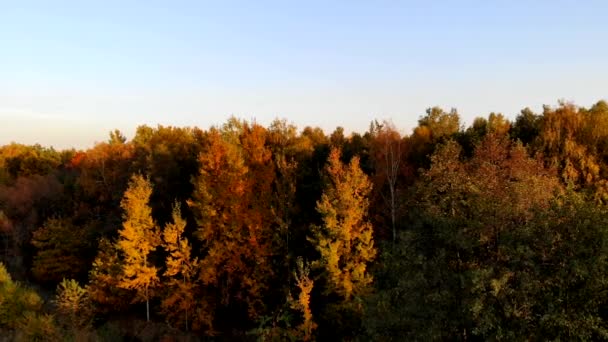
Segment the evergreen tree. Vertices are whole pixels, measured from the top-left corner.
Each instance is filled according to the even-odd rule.
[[[43,226],[34,232],[31,243],[38,249],[34,257],[32,271],[35,277],[42,282],[58,282],[67,277],[76,278],[86,273],[87,261],[83,256],[88,246],[88,235],[85,227],[78,227],[73,224],[70,219],[51,218],[46,221]]]
[[[118,312],[127,308],[129,300],[133,297],[133,290],[127,290],[118,286],[123,276],[123,262],[119,255],[119,251],[116,245],[106,238],[101,238],[98,245],[98,251],[89,274],[89,283],[87,286],[89,296],[95,305],[96,312],[103,313]]]

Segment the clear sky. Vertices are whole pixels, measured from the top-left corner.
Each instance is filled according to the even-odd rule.
[[[466,123],[495,110],[513,118],[526,105],[539,112],[544,104],[556,104],[560,98],[586,106],[608,96],[608,1],[312,1],[102,1],[0,1],[0,145],[12,141],[81,148],[106,139],[109,129],[120,128],[130,139],[137,124],[194,125],[204,128],[221,123],[231,114],[266,124],[276,117],[285,118],[299,126],[320,126],[329,133],[339,124],[349,131],[365,131],[373,118],[390,118],[407,134],[428,106],[456,107]]]

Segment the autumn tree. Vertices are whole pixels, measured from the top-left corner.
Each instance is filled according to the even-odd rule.
[[[296,260],[296,271],[294,271],[293,276],[295,280],[295,285],[299,288],[298,300],[290,299],[292,309],[299,311],[303,317],[302,323],[298,326],[299,336],[302,341],[311,341],[313,337],[313,332],[317,326],[313,319],[313,315],[310,306],[311,293],[314,285],[314,281],[310,276],[310,268],[308,264],[305,264],[301,257]]]
[[[87,289],[80,286],[77,281],[70,279],[64,279],[57,287],[56,294],[54,302],[57,308],[56,310],[60,317],[60,321],[74,332],[80,329],[85,329],[89,327],[92,322],[93,314],[93,307]]]
[[[269,204],[273,172],[267,173],[272,164],[269,159],[270,155],[264,146],[263,132],[253,128],[243,127],[244,123],[231,120],[221,130],[213,129],[208,133],[207,145],[199,156],[200,174],[194,181],[195,191],[193,197],[189,204],[197,220],[196,236],[203,246],[199,278],[209,290],[215,291],[218,295],[205,297],[211,307],[217,304],[227,307],[237,308],[244,303],[249,318],[256,318],[264,308],[263,298],[267,285],[267,281],[272,274],[270,262],[271,250],[270,241],[272,234],[271,229],[273,219]],[[220,303],[212,303],[218,298]]]
[[[123,288],[136,290],[137,296],[134,301],[146,301],[146,315],[148,322],[150,318],[149,308],[150,289],[157,285],[159,281],[156,268],[148,259],[151,252],[155,250],[160,243],[160,236],[158,228],[152,217],[150,208],[148,204],[152,190],[152,186],[149,181],[141,175],[136,174],[132,177],[127,190],[121,203],[121,207],[124,211],[124,217],[123,227],[119,232],[119,239],[117,244],[124,257],[123,277],[118,285]]]
[[[271,123],[268,133],[267,143],[271,153],[271,157],[276,171],[276,175],[273,186],[272,211],[279,229],[279,238],[274,240],[276,249],[282,254],[289,254],[290,250],[289,246],[292,226],[292,218],[295,213],[296,175],[298,165],[295,159],[296,153],[297,134],[295,125],[290,125],[284,120],[276,120]]]
[[[344,165],[340,160],[340,149],[332,149],[326,167],[327,183],[321,199],[317,203],[317,211],[322,215],[322,225],[312,227],[313,234],[310,240],[315,246],[321,257],[317,263],[323,270],[328,280],[327,291],[336,293],[345,301],[350,301],[353,296],[359,296],[365,293],[372,281],[371,275],[366,268],[376,255],[372,233],[372,227],[367,219],[368,199],[371,189],[371,184],[366,175],[360,170],[358,157],[354,157],[348,165]]]
[[[169,279],[165,287],[167,291],[166,297],[162,301],[161,306],[166,316],[172,321],[179,322],[183,319],[185,329],[189,330],[189,323],[193,317],[200,320],[200,316],[191,314],[195,305],[195,296],[197,292],[197,285],[195,277],[198,270],[199,263],[198,258],[192,258],[192,248],[187,239],[183,236],[186,225],[186,221],[182,218],[180,206],[176,203],[173,210],[173,222],[166,225],[162,233],[163,243],[163,247],[168,254],[166,258],[166,269],[163,275]],[[206,318],[207,326],[211,325],[211,318]],[[202,323],[196,322],[198,326]]]

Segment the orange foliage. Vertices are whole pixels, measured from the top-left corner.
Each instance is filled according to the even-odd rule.
[[[199,176],[196,180],[194,198],[189,203],[191,208],[196,215],[198,224],[197,237],[203,242],[205,254],[201,261],[200,277],[203,283],[220,291],[222,304],[227,305],[236,299],[247,304],[249,316],[256,317],[263,309],[262,297],[266,288],[267,280],[272,273],[269,262],[272,218],[269,205],[273,176],[269,153],[265,146],[265,130],[258,125],[250,126],[232,121],[231,126],[220,131],[213,129],[209,132],[207,147],[199,158],[201,167]]]

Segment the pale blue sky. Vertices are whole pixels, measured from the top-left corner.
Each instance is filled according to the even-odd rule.
[[[89,147],[96,141],[105,140],[110,129],[119,128],[131,137],[138,124],[195,125],[203,128],[223,122],[231,114],[266,124],[276,117],[286,118],[300,127],[317,124],[329,133],[338,125],[363,133],[373,118],[390,118],[407,134],[429,106],[456,107],[467,124],[475,117],[497,111],[512,118],[526,105],[540,112],[542,104],[554,104],[561,98],[586,106],[608,96],[608,1],[212,1],[0,1],[0,145],[11,141],[68,147]]]

